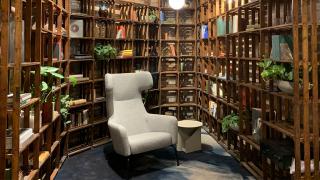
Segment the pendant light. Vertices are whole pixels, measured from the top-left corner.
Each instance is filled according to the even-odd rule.
[[[169,3],[170,7],[176,10],[178,10],[182,8],[185,4],[185,0],[169,0]]]

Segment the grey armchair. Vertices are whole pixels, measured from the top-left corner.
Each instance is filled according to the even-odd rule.
[[[141,92],[152,87],[153,81],[151,74],[148,72],[139,72],[137,73],[111,74],[106,74],[105,78],[107,101],[107,109],[109,117],[108,124],[115,152],[128,158],[128,168],[129,170],[130,156],[170,146],[174,148],[178,166],[179,162],[175,146],[177,139],[177,120],[174,116],[169,116],[153,114],[148,114],[142,101]]]

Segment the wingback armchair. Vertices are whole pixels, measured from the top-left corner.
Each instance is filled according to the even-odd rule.
[[[136,73],[110,74],[106,74],[105,78],[107,102],[107,108],[109,119],[108,124],[115,152],[128,158],[128,165],[129,167],[130,156],[170,146],[174,148],[177,161],[177,166],[179,163],[175,146],[177,139],[177,120],[174,116],[170,116],[154,114],[149,114],[146,110],[142,101],[141,92],[151,88],[153,84],[153,80],[151,74],[148,72],[140,72]]]

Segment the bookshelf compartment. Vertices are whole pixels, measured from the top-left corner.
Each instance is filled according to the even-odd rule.
[[[181,104],[186,103],[196,103],[196,91],[194,90],[181,90],[180,93],[180,102]]]
[[[187,88],[194,87],[195,85],[195,74],[183,73],[182,75],[181,73],[179,78],[180,84],[180,88]]]
[[[180,43],[179,46],[180,56],[194,56],[195,54],[195,44],[191,42],[182,42],[184,43]]]
[[[193,9],[189,10],[183,10],[179,11],[179,24],[182,25],[194,25],[195,19],[195,13]]]
[[[196,106],[190,106],[186,107],[182,106],[180,108],[179,116],[180,114],[180,119],[183,120],[188,120],[192,119],[190,120],[196,119]]]
[[[161,103],[164,104],[177,104],[178,102],[178,91],[176,90],[165,90],[167,91],[163,91],[161,95]]]
[[[149,71],[152,73],[157,73],[159,68],[159,62],[158,58],[149,58]]]
[[[164,57],[176,57],[177,55],[177,50],[176,52],[177,46],[178,45],[174,42],[163,42],[161,45],[161,55]]]
[[[177,28],[174,26],[161,26],[161,40],[167,40],[165,41],[172,40],[172,41],[176,40]]]
[[[179,63],[180,72],[190,71],[194,71],[195,69],[195,62],[194,58],[180,58],[180,65]]]
[[[90,142],[90,138],[89,133],[90,129],[89,128],[85,128],[78,131],[69,132],[69,136],[68,149],[71,151],[75,151],[89,146],[88,142]]]
[[[162,74],[161,77],[161,88],[177,88],[178,86],[178,75],[176,74]]]
[[[98,125],[100,126],[93,126],[92,130],[93,134],[93,142],[97,142],[102,140],[108,138],[108,128],[107,121],[104,122],[100,124]]]
[[[162,58],[161,61],[162,59],[161,64],[161,71],[164,72],[171,72],[169,71],[176,72],[178,69],[178,59],[174,58]]]
[[[163,24],[175,24],[177,23],[176,18],[177,15],[175,11],[167,10],[161,10],[160,13],[160,23]]]
[[[161,114],[172,116],[173,116],[177,117],[178,113],[177,107],[171,106],[173,107],[162,107],[161,110]]]
[[[194,26],[181,26],[179,29],[179,39],[182,40],[194,40],[196,39],[195,34],[195,30]]]

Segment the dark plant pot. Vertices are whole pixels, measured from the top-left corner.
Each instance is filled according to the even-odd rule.
[[[294,83],[289,81],[285,81],[279,80],[277,84],[278,87],[280,91],[287,93],[291,95],[295,94],[294,93]],[[299,85],[299,93],[302,94],[303,92],[303,87]]]
[[[53,107],[52,103],[44,103],[42,106],[42,112],[41,114],[42,118],[42,122],[51,122],[52,120],[53,111]]]

